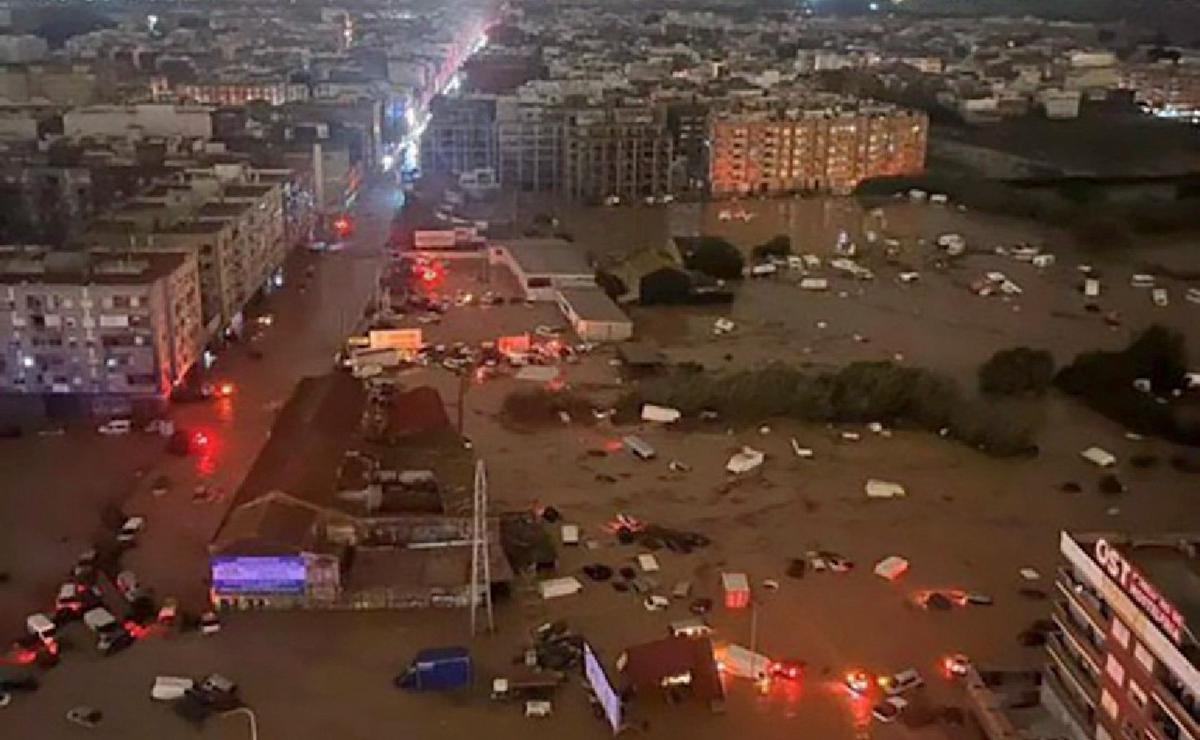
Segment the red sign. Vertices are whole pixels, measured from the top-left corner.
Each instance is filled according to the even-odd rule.
[[[1097,561],[1128,596],[1177,644],[1181,644],[1185,630],[1185,621],[1183,616],[1175,606],[1149,581],[1113,546],[1102,538],[1095,541],[1094,554]]]

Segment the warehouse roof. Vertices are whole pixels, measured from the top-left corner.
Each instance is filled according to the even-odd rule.
[[[594,271],[580,247],[562,239],[518,239],[496,242],[495,246],[505,249],[523,272],[529,275],[593,275]]]
[[[630,319],[603,290],[596,288],[567,288],[559,291],[560,298],[581,320],[595,322],[629,323]]]

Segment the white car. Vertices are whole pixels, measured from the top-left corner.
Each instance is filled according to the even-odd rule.
[[[216,634],[221,630],[221,623],[216,613],[212,611],[208,611],[201,615],[200,619],[199,628],[202,635],[209,636]]]
[[[55,623],[48,617],[45,614],[38,613],[27,616],[27,629],[30,634],[38,637],[43,643],[48,644],[53,643],[57,634],[57,629]]]
[[[888,696],[896,696],[918,688],[924,685],[924,681],[916,670],[910,668],[889,676],[883,676],[878,679],[878,684]]]
[[[99,426],[97,431],[101,434],[110,436],[123,435],[128,434],[132,428],[132,422],[128,419],[113,419]]]
[[[133,516],[127,518],[117,533],[116,538],[119,543],[131,543],[145,526],[145,518],[140,516]]]
[[[908,701],[899,696],[890,696],[883,701],[872,708],[872,715],[879,721],[886,724],[894,722],[907,707]]]

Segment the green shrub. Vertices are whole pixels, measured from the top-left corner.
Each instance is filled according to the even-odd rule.
[[[683,255],[684,263],[688,269],[697,271],[717,279],[730,280],[741,278],[744,265],[744,258],[740,250],[733,244],[722,238],[709,236],[702,236],[692,241]]]
[[[1036,350],[1026,347],[1018,347],[997,352],[980,367],[978,374],[980,392],[992,395],[1018,395],[1028,393],[1043,394],[1053,380],[1055,365],[1052,355],[1044,350]]]

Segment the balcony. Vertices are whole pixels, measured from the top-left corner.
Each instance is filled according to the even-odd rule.
[[[1097,644],[1097,637],[1092,633],[1087,625],[1081,624],[1068,605],[1056,600],[1052,609],[1051,616],[1063,631],[1066,636],[1092,665],[1096,672],[1100,673],[1105,660],[1103,641]]]
[[[1159,681],[1155,681],[1153,685],[1152,698],[1153,703],[1176,723],[1182,731],[1180,738],[1190,738],[1194,740],[1200,740],[1200,724],[1197,720],[1194,712],[1190,712],[1180,701],[1178,697]]]
[[[1076,692],[1083,695],[1091,706],[1095,707],[1099,700],[1099,692],[1095,676],[1089,673],[1082,660],[1072,653],[1071,649],[1065,644],[1062,637],[1052,634],[1047,636],[1046,648],[1053,661],[1053,664],[1058,666],[1061,675],[1071,682]]]

